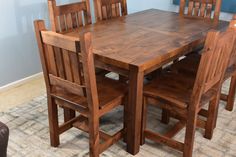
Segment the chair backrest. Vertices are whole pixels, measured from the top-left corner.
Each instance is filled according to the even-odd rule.
[[[236,15],[234,15],[232,20],[231,21],[229,26],[228,31],[236,31]],[[236,66],[236,49],[234,53],[233,54],[233,55],[230,60],[229,67],[234,66],[232,65]]]
[[[236,14],[235,14],[230,22],[229,29],[227,30],[235,30],[236,28]]]
[[[90,106],[98,109],[99,106],[98,101],[96,79],[95,75],[94,62],[91,41],[91,34],[89,33],[82,34],[79,38],[75,37],[71,37],[56,33],[57,32],[47,31],[45,28],[44,21],[34,21],[35,29],[38,45],[40,52],[40,56],[42,64],[44,76],[46,84],[48,95],[54,91],[60,91],[62,90],[72,94],[76,95],[82,99],[87,101]]]
[[[96,20],[105,20],[126,15],[127,15],[127,4],[126,0],[94,0],[94,4],[95,10]]]
[[[179,12],[181,16],[185,16],[184,15],[187,16],[201,18],[206,18],[211,19],[213,14],[213,16],[214,21],[218,21],[219,19],[221,6],[222,0],[188,0],[188,10],[186,15],[185,14],[185,12],[186,0],[181,0],[180,3],[180,8]],[[213,13],[213,11],[214,12],[214,16]]]
[[[82,0],[81,2],[57,6],[56,1],[57,0],[48,0],[48,4],[50,20],[52,31],[61,32],[76,28],[86,25],[91,23],[91,19],[90,6],[89,0]]]
[[[210,32],[208,33],[204,49],[199,66],[191,100],[191,103],[197,106],[199,103],[203,94],[204,94],[210,90],[217,91],[220,89],[222,81],[223,81],[224,75],[229,62],[229,60],[232,55],[235,48],[236,42],[236,32],[231,32],[227,31],[222,33],[218,32]]]

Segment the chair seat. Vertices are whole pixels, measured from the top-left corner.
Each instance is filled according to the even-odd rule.
[[[193,88],[195,80],[195,78],[192,74],[180,73],[179,73],[175,71],[171,71],[168,69],[169,70],[164,70],[158,77],[147,84],[144,88],[144,94],[145,96],[154,98],[166,102],[170,105],[175,105],[175,107],[177,107],[181,109],[187,109],[190,102],[191,95]],[[217,90],[212,89],[202,96],[201,102],[201,105],[205,105],[208,102],[214,98],[216,91]],[[177,68],[173,66],[176,64],[172,65],[172,68],[174,69]]]
[[[96,80],[97,80],[97,88],[99,103],[99,108],[102,109],[108,105],[114,102],[121,102],[127,92],[127,84],[123,83],[122,83],[119,81],[110,79],[105,77],[99,76],[98,76]],[[54,90],[51,95],[56,98],[62,100],[66,102],[74,105],[73,108],[75,110],[79,110],[82,106],[82,108],[87,109],[88,107],[87,99],[86,97],[82,97],[71,93],[64,90],[60,90],[56,89],[58,90]]]

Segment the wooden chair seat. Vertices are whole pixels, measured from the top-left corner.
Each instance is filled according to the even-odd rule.
[[[183,74],[174,72],[170,72],[169,70],[163,72],[164,74],[159,75],[159,77],[155,79],[148,84],[144,87],[144,96],[151,97],[158,99],[168,104],[165,105],[171,105],[171,106],[175,105],[175,107],[182,109],[187,109],[189,104],[190,104],[190,100],[194,85],[195,79],[196,78],[191,75]],[[217,92],[213,89],[214,90],[210,90],[203,95],[200,104],[204,105],[208,102],[213,99],[216,93]]]
[[[97,87],[99,104],[99,108],[102,109],[103,109],[110,105],[110,104],[114,104],[114,106],[119,105],[122,100],[127,92],[127,84],[123,83],[119,81],[114,80],[104,77],[100,76],[98,77],[97,78]],[[79,111],[82,109],[80,108],[84,108],[84,110],[87,110],[88,108],[87,98],[85,97],[79,96],[64,90],[56,89],[54,89],[51,95],[56,98],[64,101],[71,104],[70,108],[74,110]]]

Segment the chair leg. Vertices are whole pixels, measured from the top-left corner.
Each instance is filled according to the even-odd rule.
[[[127,77],[120,75],[119,76],[119,81],[125,83],[126,83],[128,79],[127,78]]]
[[[124,116],[123,120],[124,128],[125,132],[123,140],[126,144],[127,142],[127,123],[128,119],[127,121],[128,107],[128,98],[127,95],[124,99],[124,104],[123,102],[124,106],[124,113],[123,118]]]
[[[49,122],[50,138],[51,146],[56,147],[60,144],[59,139],[59,133],[58,116],[58,110],[57,105],[51,96],[48,96],[48,114]]]
[[[75,111],[67,108],[62,109],[64,110],[64,122],[67,122],[72,119],[76,116]]]
[[[168,110],[164,109],[162,109],[162,117],[161,122],[165,124],[169,124],[170,120],[170,112]]]
[[[216,124],[218,112],[219,104],[219,97],[221,96],[217,96],[216,98],[212,100],[209,104],[208,113],[207,121],[206,122],[205,133],[204,137],[210,140],[211,139],[212,139],[213,134]]]
[[[184,146],[183,157],[192,157],[194,143],[195,133],[197,121],[197,116],[198,114],[194,111],[190,112],[189,110],[188,117],[186,126],[186,130]]]
[[[145,136],[144,132],[146,128],[147,118],[147,97],[144,97],[143,100],[142,117],[142,124],[141,139],[141,143],[140,141],[141,145],[145,144]]]
[[[230,87],[228,97],[226,108],[226,110],[231,111],[233,111],[234,103],[235,99],[236,87],[236,75],[234,75],[231,79]]]
[[[97,114],[91,114],[89,118],[89,147],[90,153],[89,151],[90,157],[99,157],[99,148],[100,144],[99,129],[99,116],[98,118]]]

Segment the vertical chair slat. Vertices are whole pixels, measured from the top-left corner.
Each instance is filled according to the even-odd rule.
[[[115,5],[116,9],[116,15],[117,17],[121,16],[120,13],[120,5],[118,4]]]
[[[190,0],[189,2],[188,9],[188,15],[191,16],[192,16],[193,12],[194,4],[194,2]]]
[[[61,32],[67,31],[66,30],[66,24],[65,15],[61,15],[60,17],[59,15],[60,24],[60,28]]]
[[[47,58],[47,60],[46,60],[48,63],[48,67],[49,73],[54,74],[52,75],[58,76],[57,68],[55,60],[55,56],[54,51],[52,46],[47,45],[47,46],[44,47],[48,50],[46,52],[48,53],[45,55]]]
[[[66,17],[67,30],[68,29],[72,29],[73,27],[72,21],[72,17],[71,14],[67,14]]]
[[[70,54],[71,65],[73,77],[73,79],[75,83],[83,85],[84,83],[82,73],[82,69],[80,63],[79,65],[79,61],[78,54],[76,53],[70,53],[69,56]],[[85,91],[81,91],[81,93],[79,93],[80,95],[85,96]]]
[[[64,80],[65,78],[65,74],[64,65],[62,53],[60,48],[54,47],[54,51],[55,55],[56,63],[59,77],[63,78]]]
[[[201,2],[195,2],[194,11],[194,16],[198,16],[199,15],[200,3]]]
[[[116,4],[112,4],[111,7],[112,13],[112,17],[117,17],[116,12],[117,12],[116,9]]]
[[[80,27],[83,26],[83,21],[82,12],[79,12],[77,13],[78,17],[78,22]]]
[[[72,14],[71,12],[72,24],[73,28],[77,28],[78,26],[76,14],[74,11]]]
[[[200,16],[203,17],[205,16],[206,4],[207,3],[202,3],[201,5],[200,12]]]
[[[73,79],[72,72],[71,63],[69,53],[70,55],[70,52],[66,50],[62,50],[64,64],[65,70],[66,79],[72,82],[75,81]]]

